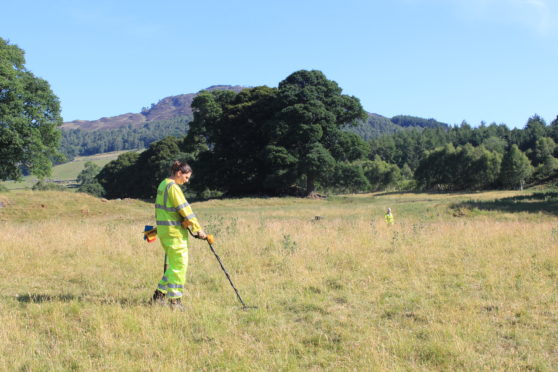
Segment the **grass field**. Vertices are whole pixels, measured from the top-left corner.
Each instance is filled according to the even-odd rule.
[[[246,303],[259,307],[243,311],[205,241],[191,241],[184,313],[146,305],[161,275],[163,255],[159,243],[147,244],[142,239],[143,226],[152,223],[153,205],[131,199],[104,201],[81,193],[14,191],[0,194],[0,224],[3,237],[0,248],[0,370],[13,371],[215,371],[558,371],[558,210],[556,193],[494,192],[467,194],[376,194],[335,196],[323,200],[276,198],[215,200],[192,204],[206,230],[217,235],[215,247]],[[395,213],[395,225],[386,226],[382,212],[389,206]]]
[[[83,170],[87,161],[90,161],[96,164],[101,168],[109,162],[116,159],[118,156],[127,151],[119,151],[117,152],[112,152],[82,157],[76,157],[73,161],[66,163],[57,165],[52,168],[52,174],[49,178],[50,180],[67,181],[74,181],[82,170]],[[34,176],[25,176],[21,182],[10,181],[2,182],[0,183],[10,190],[29,189],[37,182],[37,178]]]

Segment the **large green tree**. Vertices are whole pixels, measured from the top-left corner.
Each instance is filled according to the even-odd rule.
[[[370,191],[371,186],[367,178],[364,173],[363,167],[358,163],[338,162],[335,166],[335,168],[331,175],[328,185],[333,188],[334,191],[343,192],[357,192]]]
[[[545,161],[549,156],[553,156],[556,148],[556,144],[554,140],[549,137],[543,137],[536,140],[533,152],[534,158],[533,165],[538,165],[545,162]]]
[[[494,185],[498,178],[501,161],[501,156],[497,153],[488,150],[483,146],[475,147],[468,143],[463,146],[454,147],[452,143],[430,152],[422,159],[415,173],[415,178],[418,184],[426,189],[451,190],[459,190],[466,189],[477,190],[489,187]]]
[[[370,184],[373,190],[380,190],[395,186],[402,178],[401,171],[398,166],[381,160],[379,156],[376,156],[373,162],[369,160],[362,162],[362,166],[364,170],[364,173]]]
[[[553,121],[548,128],[548,135],[556,142],[558,142],[558,115]]]
[[[147,150],[143,151],[139,156],[133,170],[131,191],[134,197],[148,199],[156,197],[156,192],[158,184],[165,178],[170,176],[170,170],[173,162],[176,160],[184,161],[190,163],[192,159],[190,155],[180,151],[179,146],[181,140],[174,137],[167,137],[159,141],[152,143]]]
[[[269,145],[274,146],[276,153],[286,153],[296,161],[296,167],[289,169],[275,169],[275,172],[291,173],[298,180],[304,183],[306,195],[314,191],[317,182],[327,179],[328,173],[332,171],[336,160],[342,160],[354,158],[354,151],[356,138],[343,135],[342,127],[346,125],[356,125],[357,120],[363,120],[366,116],[359,100],[355,97],[342,94],[342,90],[337,83],[329,79],[320,71],[314,70],[310,71],[301,70],[292,74],[280,83],[278,87],[278,98],[277,113],[272,121],[267,122],[266,132],[268,133]]]
[[[501,166],[500,178],[503,185],[510,188],[519,188],[522,190],[525,183],[532,173],[533,172],[533,168],[527,156],[514,144],[509,149],[504,156]]]
[[[87,161],[84,166],[84,169],[79,173],[77,177],[77,181],[79,184],[78,191],[87,193],[98,197],[103,196],[104,192],[103,188],[100,184],[95,177],[99,174],[101,168],[96,164],[90,161]]]
[[[165,178],[170,176],[170,171],[173,161],[178,160],[191,163],[193,159],[191,155],[180,151],[179,144],[183,141],[174,137],[167,137],[159,141],[152,143],[149,148],[139,154],[135,152],[127,152],[119,156],[117,159],[110,162],[103,168],[95,178],[105,190],[105,196],[108,198],[132,198],[151,199],[155,197],[158,184]]]
[[[334,81],[328,80],[322,72],[301,70],[292,74],[280,83],[278,88],[258,87],[244,90],[237,94],[233,92],[205,92],[198,95],[193,102],[194,119],[190,124],[190,130],[181,150],[199,155],[195,165],[197,175],[193,187],[197,183],[232,194],[279,194],[296,192],[311,193],[319,183],[326,184],[338,161],[351,161],[366,157],[369,150],[369,145],[356,135],[342,131],[343,126],[352,124],[366,116],[357,98],[341,94],[341,89]]]
[[[136,163],[139,157],[139,154],[135,152],[127,152],[118,156],[118,158],[106,164],[95,178],[104,189],[104,195],[108,198],[117,198],[136,197],[135,191],[136,179],[135,175],[136,167]]]
[[[62,123],[59,100],[52,91],[47,81],[37,77],[25,68],[24,51],[0,37],[0,180],[17,179],[21,178],[23,169],[41,178],[49,175],[52,167],[52,159],[60,156],[57,150],[59,145],[60,132],[58,128]]]
[[[194,119],[190,124],[190,131],[182,146],[183,151],[199,155],[198,160],[194,166],[195,176],[192,183],[193,187],[199,186],[222,190],[230,194],[252,194],[261,193],[266,167],[264,156],[266,146],[268,142],[264,129],[263,123],[271,119],[275,112],[277,90],[263,86],[243,90],[237,94],[231,91],[222,91],[204,92],[198,95],[193,101]]]

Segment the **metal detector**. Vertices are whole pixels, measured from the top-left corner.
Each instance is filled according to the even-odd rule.
[[[252,309],[257,309],[257,306],[247,306],[244,302],[235,286],[232,281],[229,274],[225,268],[219,256],[213,247],[212,242],[214,242],[214,239],[212,235],[208,235],[208,238],[202,240],[206,240],[212,252],[216,258],[222,270],[225,274],[237,297],[241,304],[242,304],[243,310]],[[189,227],[188,230],[190,234],[197,239],[202,239],[195,235],[193,235]]]

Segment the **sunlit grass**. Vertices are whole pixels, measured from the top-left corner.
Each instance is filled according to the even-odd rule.
[[[0,244],[0,370],[237,370],[241,371],[300,370],[531,370],[550,371],[558,369],[558,212],[468,209],[459,203],[466,200],[491,201],[530,193],[499,192],[466,194],[377,194],[338,196],[322,200],[273,198],[214,200],[192,205],[201,221],[217,237],[216,249],[245,302],[259,308],[243,311],[206,243],[191,240],[185,314],[145,305],[161,275],[163,255],[159,243],[144,243],[141,233],[145,224],[152,224],[152,205],[134,200],[104,201],[82,194],[51,192],[12,192],[0,194],[0,225],[4,237]],[[386,207],[393,208],[396,224],[387,227],[382,218]]]

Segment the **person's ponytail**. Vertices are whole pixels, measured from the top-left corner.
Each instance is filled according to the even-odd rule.
[[[192,169],[191,169],[190,165],[185,162],[182,162],[178,160],[175,160],[172,165],[171,168],[171,175],[175,175],[180,171],[183,173],[192,173]]]

